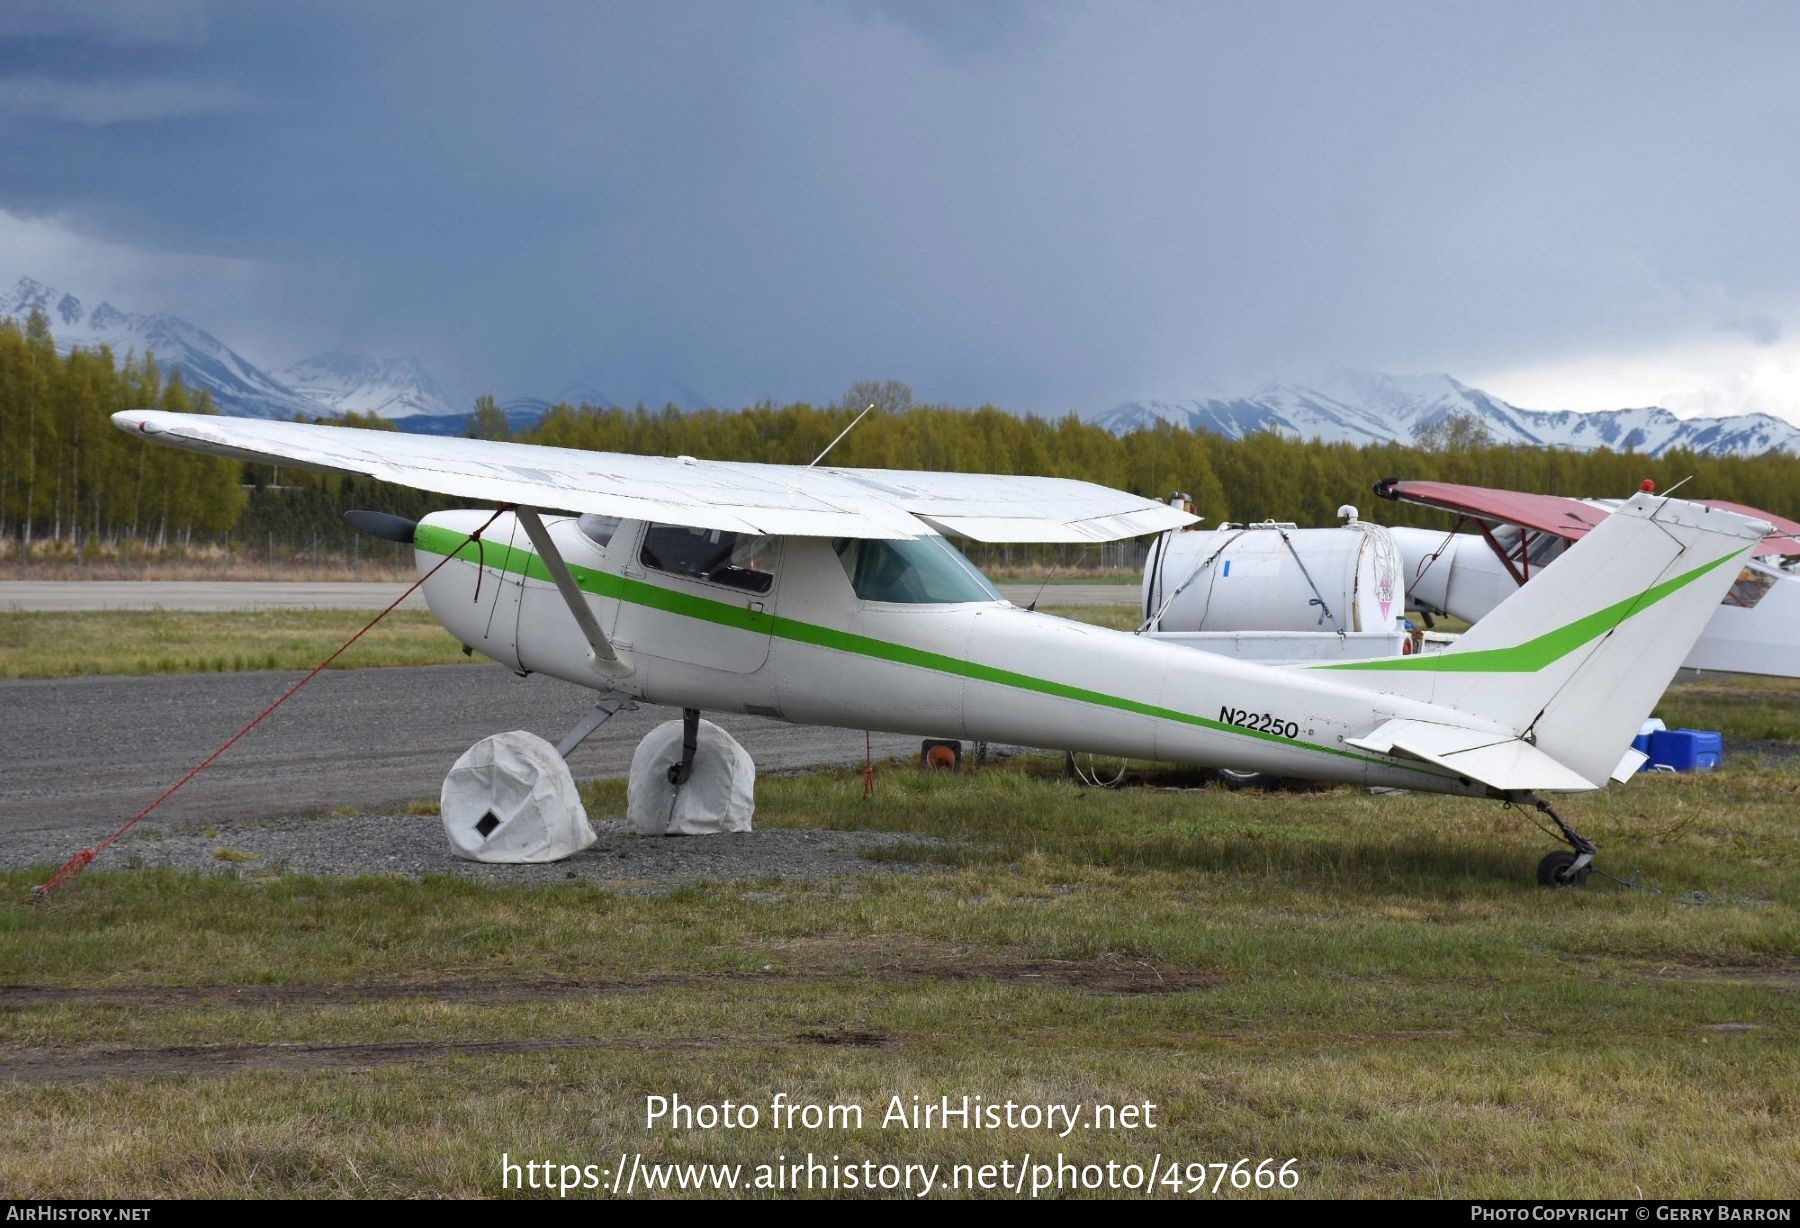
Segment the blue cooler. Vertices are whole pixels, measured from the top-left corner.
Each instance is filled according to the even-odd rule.
[[[1638,735],[1632,739],[1631,748],[1639,752],[1645,757],[1638,770],[1641,772],[1653,770],[1651,743],[1651,738],[1655,733],[1666,730],[1666,726],[1661,719],[1655,717],[1645,720]]]
[[[1712,770],[1722,763],[1722,733],[1715,731],[1679,729],[1652,732],[1648,738],[1649,766],[1683,772]]]

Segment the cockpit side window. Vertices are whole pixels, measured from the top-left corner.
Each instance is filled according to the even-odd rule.
[[[577,527],[591,542],[602,548],[606,548],[622,523],[619,517],[590,514],[583,514],[577,517]]]
[[[1754,608],[1773,588],[1778,578],[1776,574],[1756,566],[1745,565],[1742,570],[1721,604],[1743,608]]]
[[[647,527],[640,550],[640,561],[647,567],[692,579],[714,583],[752,593],[767,593],[772,588],[776,538],[672,525],[653,524]]]
[[[1537,540],[1533,542],[1528,552],[1530,561],[1534,568],[1546,566],[1561,554],[1569,544],[1567,540],[1548,533],[1540,533]]]
[[[939,604],[1004,601],[1002,596],[961,552],[942,537],[931,536],[908,540],[836,539],[832,545],[857,597],[867,601],[901,604]]]

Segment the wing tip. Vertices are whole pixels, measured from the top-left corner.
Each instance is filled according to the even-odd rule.
[[[163,415],[160,411],[149,409],[131,409],[116,412],[111,415],[111,421],[118,429],[130,433],[158,434],[165,428],[159,420]]]

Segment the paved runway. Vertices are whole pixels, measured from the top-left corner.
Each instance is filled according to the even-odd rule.
[[[321,676],[160,810],[152,821],[167,825],[283,815],[347,805],[374,807],[437,795],[443,774],[468,745],[492,732],[525,728],[555,741],[592,705],[592,692],[543,676],[520,679],[502,667],[486,665],[335,671]],[[7,754],[0,757],[0,841],[13,832],[68,832],[73,844],[95,840],[146,805],[301,675],[288,671],[235,674],[0,681],[0,712],[6,716]],[[161,608],[202,611],[281,608],[375,609],[393,600],[405,585],[339,582],[0,581],[0,608],[45,611]],[[864,745],[862,732],[800,727],[761,718],[718,717],[766,771],[861,762]],[[572,756],[577,778],[624,775],[636,742],[655,724],[679,715],[671,709],[648,708],[619,714]],[[1052,583],[1041,594],[1044,605],[1135,604],[1136,586]],[[917,738],[876,735],[877,757],[915,753]],[[1008,585],[1002,591],[1021,605],[1038,596],[1039,585]]]
[[[272,609],[382,609],[406,589],[405,583],[365,582],[173,581],[52,581],[4,580],[0,582],[0,609],[44,612],[162,609],[188,611],[214,611]],[[424,608],[423,599],[415,593],[402,608]]]
[[[195,611],[294,608],[379,610],[395,599],[407,587],[403,583],[226,581],[56,581],[0,580],[0,609],[53,612],[113,609],[163,609]],[[1140,598],[1137,584],[1051,583],[1043,587],[1043,606],[1136,605]],[[1023,606],[1038,596],[1039,584],[1004,584],[1000,589],[1011,600]],[[403,608],[423,608],[423,601],[415,594]]]
[[[541,675],[521,679],[498,665],[332,671],[324,673],[146,821],[166,827],[235,818],[268,817],[347,805],[373,807],[437,795],[444,773],[471,743],[494,732],[525,728],[555,741],[590,707],[594,693]],[[5,713],[6,754],[0,757],[0,842],[15,833],[67,831],[71,850],[99,838],[137,812],[301,676],[288,671],[233,674],[0,681],[0,713]],[[742,741],[762,772],[810,766],[860,763],[865,752],[862,732],[794,726],[768,719],[710,715]],[[680,716],[676,710],[650,707],[617,715],[571,757],[577,779],[625,775],[635,743],[656,723]],[[918,738],[876,734],[877,758],[918,752]]]

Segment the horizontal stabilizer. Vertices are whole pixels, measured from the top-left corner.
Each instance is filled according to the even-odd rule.
[[[1382,754],[1398,755],[1428,762],[1502,791],[1530,791],[1571,792],[1592,790],[1597,786],[1531,744],[1505,733],[1414,720],[1391,719],[1364,737],[1345,739],[1349,745]]]

